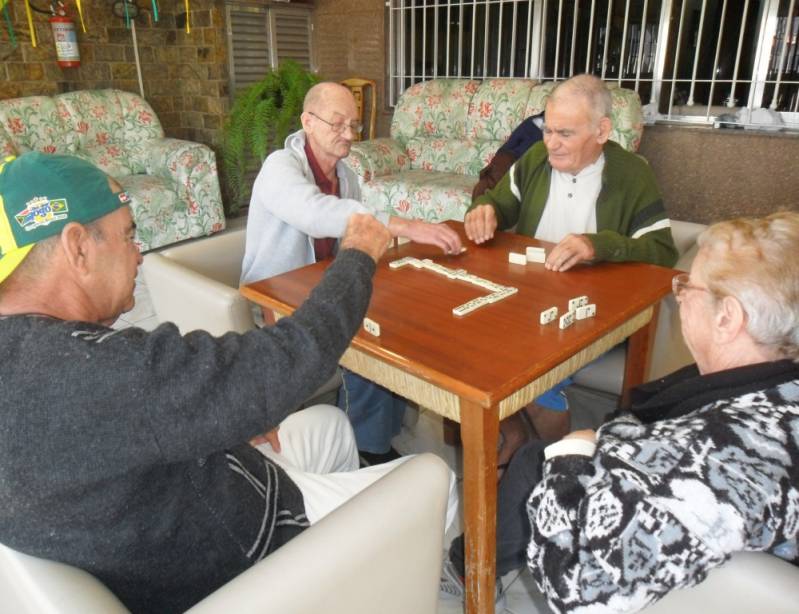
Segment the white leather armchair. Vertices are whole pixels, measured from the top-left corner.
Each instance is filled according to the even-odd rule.
[[[799,609],[799,568],[775,556],[759,552],[738,552],[724,565],[711,571],[703,582],[693,587],[673,591],[644,611],[648,614],[749,614],[756,612],[772,614],[795,614]]]
[[[144,256],[143,270],[147,286],[155,312],[160,322],[174,322],[183,334],[196,330],[204,330],[217,337],[229,332],[243,333],[255,328],[252,306],[239,292],[239,281],[244,253],[246,229],[242,226],[209,237],[181,244],[156,252],[151,252]],[[337,392],[341,384],[341,373],[337,371],[335,375],[323,385],[304,403],[302,407],[323,403],[335,405]]]
[[[174,322],[183,334],[199,329],[207,331],[213,335],[220,336],[229,331],[242,333],[255,328],[250,304],[238,291],[245,244],[246,229],[242,227],[228,230],[210,237],[181,244],[156,252],[150,252],[144,256],[143,271],[154,309],[160,322]]]
[[[320,614],[436,614],[444,535],[444,524],[449,487],[449,469],[441,459],[431,454],[424,454],[413,458],[379,480],[300,535],[190,609],[190,614]],[[0,545],[0,610],[17,614],[129,614],[127,610],[105,586],[88,573],[70,566],[25,555]]]

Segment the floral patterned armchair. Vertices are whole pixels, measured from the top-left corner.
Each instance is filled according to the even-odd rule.
[[[160,122],[147,102],[136,94],[110,89],[76,91],[51,97],[35,96],[0,101],[0,156],[17,155],[31,150],[74,155],[92,162],[117,180],[131,196],[131,210],[137,225],[137,241],[143,251],[193,237],[208,235],[224,228],[225,222],[214,154],[206,145],[165,137]]]
[[[525,118],[543,111],[548,96],[556,84],[523,79],[468,80],[464,79],[437,79],[416,84],[404,92],[397,105],[392,121],[390,138],[380,138],[353,144],[347,163],[359,175],[363,201],[375,209],[395,215],[432,221],[462,220],[480,169],[488,163],[516,126]],[[615,127],[610,137],[631,151],[637,150],[643,127],[640,100],[635,92],[608,84],[613,100],[612,122]]]

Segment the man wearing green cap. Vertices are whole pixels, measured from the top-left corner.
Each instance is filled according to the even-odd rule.
[[[375,265],[390,240],[384,226],[368,215],[352,215],[336,258],[311,296],[294,314],[269,328],[215,338],[199,330],[182,337],[173,324],[162,324],[153,333],[134,328],[117,331],[107,326],[132,305],[137,265],[142,261],[134,239],[135,226],[119,185],[89,163],[73,157],[30,153],[0,163],[0,532],[0,542],[22,552],[75,565],[97,576],[134,612],[181,612],[267,555],[402,461],[358,470],[357,448],[346,416],[336,408],[322,406],[291,412],[331,375],[367,311]],[[244,442],[280,425],[280,450],[259,451]],[[457,507],[451,496],[448,521]]]

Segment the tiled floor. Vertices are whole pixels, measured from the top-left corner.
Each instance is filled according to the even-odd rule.
[[[393,442],[396,449],[404,454],[431,452],[438,454],[447,462],[459,478],[462,478],[461,449],[444,444],[442,432],[443,426],[441,418],[432,412],[409,407],[406,416],[402,431]],[[510,574],[503,578],[503,585],[506,589],[506,614],[548,614],[550,611],[543,598],[537,590],[528,571]],[[114,324],[114,328],[125,328],[133,325],[151,331],[158,323],[141,271],[137,280],[135,294],[136,304],[133,310],[125,314]],[[442,600],[439,605],[439,614],[459,614],[463,611],[461,602],[446,600]],[[447,544],[463,529],[460,517],[448,533],[446,540]]]

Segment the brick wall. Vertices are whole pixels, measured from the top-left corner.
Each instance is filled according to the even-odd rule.
[[[227,53],[222,2],[218,0],[191,0],[191,33],[187,34],[182,26],[185,21],[182,2],[159,2],[159,21],[154,23],[148,0],[137,0],[142,11],[135,22],[145,97],[157,113],[168,136],[198,141],[214,146],[220,142],[222,121],[228,106]],[[18,45],[12,47],[4,22],[0,19],[0,99],[34,95],[50,95],[81,89],[115,88],[139,94],[131,31],[125,28],[124,20],[112,14],[111,3],[106,0],[87,0],[82,3],[87,32],[78,31],[81,67],[59,69],[47,14],[33,13],[38,46],[32,48],[22,0],[10,0],[9,9]],[[31,0],[38,8],[48,7],[44,0]]]
[[[384,3],[380,0],[316,0],[314,16],[315,26],[315,51],[319,73],[327,79],[337,81],[350,77],[358,77],[375,80],[377,84],[378,110],[377,136],[388,136],[392,111],[386,107],[385,68],[387,30],[384,15]]]

